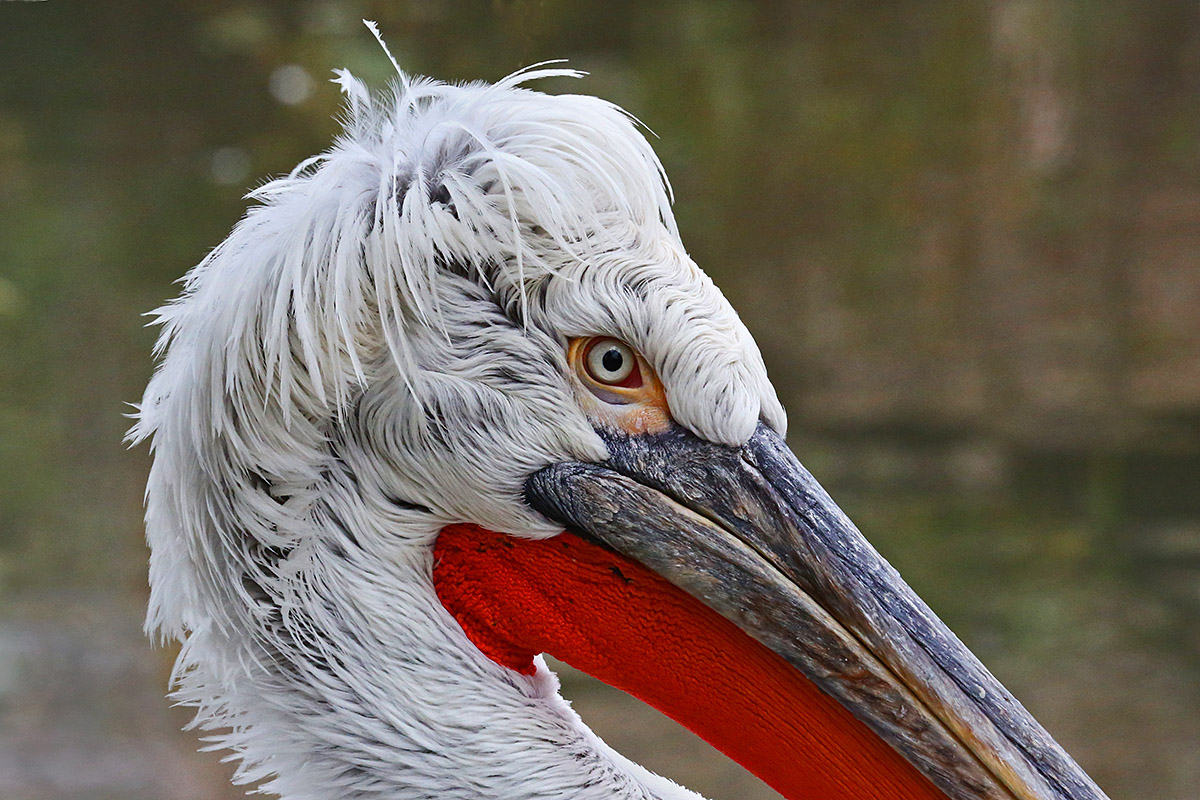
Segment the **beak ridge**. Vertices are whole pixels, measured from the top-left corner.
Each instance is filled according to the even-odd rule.
[[[740,449],[712,444],[678,428],[650,436],[601,431],[610,452],[604,465],[573,463],[555,464],[533,474],[526,483],[527,501],[543,514],[643,564],[727,618],[789,662],[858,717],[954,800],[1104,800],[1105,795],[952,633],[869,544],[776,433],[762,424]]]

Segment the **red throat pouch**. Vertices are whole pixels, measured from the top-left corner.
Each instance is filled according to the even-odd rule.
[[[515,671],[532,675],[534,655],[546,652],[662,711],[753,772],[789,800],[945,800],[945,796],[886,743],[788,663],[703,604],[634,561],[566,532],[546,540],[521,540],[468,524],[443,528],[436,543],[433,579],[440,601],[452,613],[473,643],[492,660]]]

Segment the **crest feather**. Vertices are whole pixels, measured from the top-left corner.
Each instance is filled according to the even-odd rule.
[[[232,352],[261,348],[259,388],[275,391],[287,414],[301,382],[319,405],[339,407],[351,385],[364,379],[361,346],[375,326],[403,375],[411,376],[412,362],[405,343],[408,325],[437,325],[436,279],[448,263],[483,280],[520,313],[526,302],[526,288],[567,262],[628,245],[649,226],[677,237],[666,179],[636,120],[611,103],[579,95],[550,96],[524,88],[526,82],[551,77],[580,77],[583,73],[544,62],[512,74],[495,84],[454,85],[403,76],[389,91],[372,95],[361,81],[343,69],[334,78],[346,96],[344,129],[332,148],[247,195],[257,202],[228,238],[189,275],[183,298],[159,311],[166,340],[187,323],[184,317],[224,318],[224,339],[211,343]],[[244,375],[225,375],[234,396],[244,389]],[[229,357],[226,365],[244,364],[245,360]]]

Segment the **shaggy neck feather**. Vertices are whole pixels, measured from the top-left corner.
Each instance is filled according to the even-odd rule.
[[[522,676],[488,661],[472,644],[436,598],[431,579],[432,544],[439,526],[407,508],[391,514],[370,505],[387,502],[345,472],[333,475],[308,514],[315,527],[297,548],[274,554],[269,569],[281,582],[248,587],[258,602],[257,629],[193,631],[181,655],[179,699],[199,707],[198,724],[209,731],[234,726],[217,739],[242,757],[239,781],[258,782],[287,800],[329,800],[351,798],[440,798],[446,800],[574,798],[581,800],[695,800],[696,796],[626,760],[592,734],[558,694],[558,680],[540,661],[535,676]]]

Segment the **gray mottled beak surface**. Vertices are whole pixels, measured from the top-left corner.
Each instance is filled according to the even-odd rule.
[[[681,429],[641,436],[602,431],[611,455],[604,464],[564,463],[541,469],[526,481],[529,504],[547,516],[639,562],[712,608],[781,656],[857,716],[950,797],[959,800],[1102,800],[1106,796],[1000,683],[982,665],[872,547],[773,431],[762,425],[740,449],[708,443]]]

